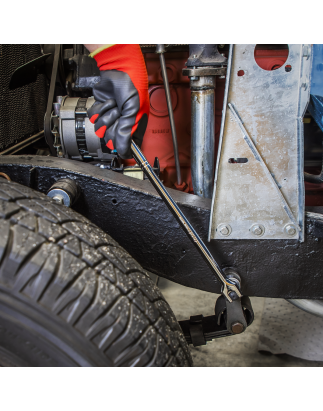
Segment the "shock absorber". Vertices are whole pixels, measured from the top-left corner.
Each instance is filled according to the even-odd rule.
[[[211,198],[213,190],[214,166],[215,134],[214,126],[215,122],[214,112],[215,108],[215,97],[216,75],[225,75],[227,60],[223,55],[218,52],[217,45],[213,44],[195,44],[189,46],[190,55],[186,64],[187,68],[183,70],[183,75],[187,75],[190,79],[191,97],[191,170],[194,193],[202,197]]]

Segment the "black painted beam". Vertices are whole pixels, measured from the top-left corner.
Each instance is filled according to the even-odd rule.
[[[220,284],[148,181],[142,181],[84,163],[70,160],[37,156],[2,156],[0,160],[0,171],[8,174],[12,180],[45,193],[57,179],[68,177],[77,180],[82,192],[73,208],[88,218],[108,233],[126,249],[145,269],[183,285],[215,293],[220,293]],[[169,189],[169,191],[184,213],[222,267],[235,267],[242,278],[242,291],[244,295],[284,298],[323,298],[323,216],[315,213],[307,213],[306,220],[307,233],[305,243],[300,243],[296,240],[213,240],[207,244],[207,237],[210,213],[211,200]]]

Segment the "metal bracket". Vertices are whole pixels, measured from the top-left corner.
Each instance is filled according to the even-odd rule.
[[[283,207],[288,217],[291,221],[297,227],[300,232],[301,230],[297,222],[284,197],[277,184],[277,183],[268,169],[265,163],[252,140],[248,134],[244,126],[242,121],[234,107],[230,102],[228,106],[232,113],[235,120],[239,126],[242,133],[243,137],[250,149],[256,161],[259,161],[268,179],[272,184],[276,191],[281,201]]]
[[[303,149],[303,118],[309,99],[312,58],[311,45],[289,45],[289,53],[286,61],[278,70],[267,71],[258,66],[255,57],[255,44],[253,45],[237,45],[230,47],[229,58],[217,163],[216,168],[209,233],[209,239],[225,240],[232,239],[288,239],[304,241],[304,206]]]

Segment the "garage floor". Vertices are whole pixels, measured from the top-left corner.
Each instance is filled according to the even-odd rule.
[[[251,298],[255,316],[255,321],[243,334],[230,337],[222,338],[208,342],[206,346],[196,347],[190,346],[195,367],[233,366],[270,367],[306,367],[323,366],[323,362],[315,361],[309,361],[293,357],[286,354],[278,355],[273,355],[269,353],[259,353],[257,349],[258,341],[258,331],[261,323],[261,319],[265,298]],[[217,295],[185,287],[160,278],[158,285],[174,312],[178,320],[188,319],[192,315],[202,314],[212,316]]]

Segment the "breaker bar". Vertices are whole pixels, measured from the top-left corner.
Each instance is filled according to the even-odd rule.
[[[216,276],[221,282],[223,286],[222,293],[230,303],[237,298],[242,297],[242,296],[237,286],[230,280],[226,278],[222,270],[211,254],[207,247],[179,208],[166,189],[155,173],[153,169],[137,145],[132,140],[131,145],[131,150],[136,161],[143,170],[152,184],[177,220],[180,223],[187,235],[199,251],[204,259],[208,264]]]

